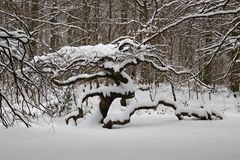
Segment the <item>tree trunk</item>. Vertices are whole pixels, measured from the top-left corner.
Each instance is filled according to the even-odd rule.
[[[102,119],[100,122],[103,123],[104,118],[106,117],[109,109],[111,105],[111,104],[115,98],[111,97],[106,97],[100,96],[100,100],[101,98],[99,105],[100,110],[103,118]]]

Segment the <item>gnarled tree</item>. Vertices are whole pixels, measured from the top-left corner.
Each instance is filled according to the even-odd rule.
[[[177,104],[174,101],[166,100],[158,96],[152,102],[143,104],[139,103],[130,104],[126,106],[127,109],[121,114],[114,116],[108,113],[112,103],[116,98],[121,98],[122,105],[126,105],[124,101],[135,97],[135,93],[138,88],[134,83],[128,71],[128,66],[136,66],[143,63],[149,65],[153,68],[169,77],[171,75],[182,76],[188,80],[192,79],[204,86],[209,87],[199,80],[189,69],[185,69],[179,66],[168,65],[164,60],[154,54],[156,51],[154,46],[146,45],[142,45],[134,40],[128,38],[117,41],[112,44],[105,45],[101,44],[95,46],[67,47],[63,48],[58,52],[52,53],[45,56],[35,57],[35,61],[41,66],[45,66],[51,74],[51,81],[57,86],[67,86],[75,84],[79,82],[83,83],[98,79],[111,80],[112,85],[108,86],[102,86],[98,88],[87,91],[82,97],[81,102],[84,102],[87,98],[96,96],[100,97],[99,107],[102,117],[99,121],[104,124],[103,127],[110,128],[115,124],[122,125],[130,122],[130,118],[135,111],[142,109],[152,109],[157,108],[159,104],[165,105],[174,109],[178,118],[181,119],[185,116],[193,116],[204,120],[211,119],[212,115],[216,116],[218,118],[222,118],[221,114],[215,111],[209,111],[205,109],[196,109],[184,110]],[[80,109],[77,109],[76,114],[71,114],[66,120],[67,123],[71,117],[76,121],[76,118],[81,118],[82,113],[79,113]]]

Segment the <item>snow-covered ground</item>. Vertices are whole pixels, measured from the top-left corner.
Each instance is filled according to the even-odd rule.
[[[156,159],[169,160],[238,160],[240,157],[240,113],[238,113],[235,106],[238,100],[226,94],[212,96],[212,101],[208,100],[207,95],[199,100],[194,99],[190,101],[189,105],[195,105],[199,103],[204,103],[210,106],[215,107],[221,110],[226,109],[224,120],[201,121],[194,119],[190,119],[179,121],[171,111],[160,107],[158,111],[150,111],[137,114],[133,116],[130,123],[124,126],[115,126],[113,130],[105,129],[98,125],[92,125],[66,126],[62,119],[53,120],[53,123],[46,123],[36,124],[31,128],[17,127],[8,129],[0,128],[0,160],[47,160],[53,159],[60,160],[73,159],[90,160],[94,159],[103,160],[119,160],[128,159],[145,160],[147,159],[152,160]],[[166,97],[171,98],[169,92],[160,92]],[[146,94],[143,98],[141,95],[141,99],[146,99]],[[113,108],[112,112],[118,111]],[[178,98],[182,95],[178,93]]]
[[[240,116],[226,116],[224,120],[210,121],[189,120],[179,121],[173,116],[169,116],[145,115],[140,118],[135,116],[129,125],[119,128],[110,130],[99,127],[68,127],[64,125],[49,127],[36,127],[28,129],[24,128],[12,128],[8,130],[0,129],[0,156],[2,160],[43,160],[54,159],[58,160],[75,159],[84,159],[89,160],[94,159],[103,160],[113,160],[134,159],[141,160],[152,159],[175,160],[238,160],[240,156],[239,147],[240,149]]]

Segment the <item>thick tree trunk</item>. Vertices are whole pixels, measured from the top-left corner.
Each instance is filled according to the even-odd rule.
[[[121,98],[120,102],[121,106],[127,106],[127,103],[125,98]]]
[[[102,118],[100,122],[103,123],[103,119],[107,116],[108,111],[111,105],[111,104],[115,98],[111,97],[108,97],[100,96],[101,100],[100,101],[99,106],[102,116]]]

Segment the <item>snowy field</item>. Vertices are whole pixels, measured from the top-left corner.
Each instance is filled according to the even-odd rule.
[[[88,160],[96,159],[101,160],[121,160],[126,159],[147,160],[145,159],[153,160],[157,159],[168,160],[240,160],[240,114],[237,110],[235,105],[237,104],[239,99],[234,98],[225,94],[221,95],[219,94],[211,97],[213,100],[209,101],[207,95],[199,100],[192,99],[188,105],[193,105],[199,103],[203,103],[221,110],[226,110],[224,120],[202,121],[194,119],[190,119],[179,121],[171,111],[160,107],[159,111],[150,111],[137,114],[133,116],[130,123],[124,126],[116,126],[111,130],[102,128],[98,125],[87,125],[83,123],[78,126],[65,126],[63,119],[55,119],[50,123],[40,123],[45,125],[34,124],[32,128],[17,127],[8,129],[0,128],[0,160],[46,160],[50,159],[63,160],[71,159]],[[169,94],[162,92],[163,96],[171,98]],[[146,100],[146,95],[140,98]],[[112,112],[117,112],[114,108]],[[180,94],[177,96],[183,98]]]

